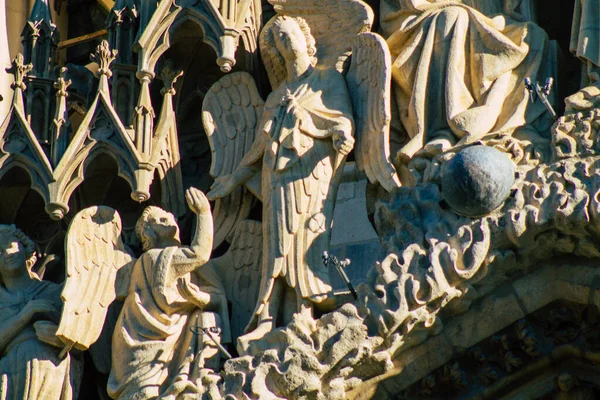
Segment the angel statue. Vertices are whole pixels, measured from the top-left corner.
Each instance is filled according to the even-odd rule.
[[[0,225],[0,398],[14,400],[58,399],[71,400],[77,396],[81,375],[81,359],[76,355],[59,356],[60,349],[65,345],[56,337],[57,324],[62,306],[60,298],[61,285],[43,280],[33,269],[36,260],[34,244],[25,234],[13,225]]]
[[[389,159],[390,81],[390,61],[383,38],[368,32],[372,23],[373,13],[366,4],[356,0],[326,1],[271,1],[279,14],[266,24],[260,36],[261,54],[274,90],[263,103],[249,74],[239,73],[224,77],[209,90],[203,105],[203,118],[213,153],[212,172],[216,179],[207,197],[211,199],[223,198],[244,184],[263,201],[263,248],[261,282],[256,308],[244,335],[238,339],[238,351],[244,355],[252,342],[261,338],[276,326],[279,316],[285,325],[296,312],[312,316],[315,309],[323,311],[331,310],[336,304],[327,270],[322,264],[322,252],[328,249],[336,195],[346,157],[354,149],[358,166],[365,171],[372,181],[378,181],[389,191],[401,185]]]
[[[67,277],[62,294],[64,304],[60,323],[56,335],[64,345],[63,355],[74,349],[86,350],[97,340],[106,326],[114,326],[112,337],[112,363],[108,385],[108,395],[116,399],[180,398],[188,394],[197,398],[211,390],[215,390],[218,378],[213,372],[219,365],[218,345],[229,342],[227,305],[223,288],[215,272],[207,264],[212,248],[213,225],[209,202],[201,191],[192,188],[185,193],[188,205],[197,216],[196,231],[190,248],[181,244],[177,222],[172,214],[153,206],[146,208],[136,225],[136,231],[145,252],[138,260],[132,257],[121,240],[121,222],[118,213],[109,207],[91,207],[80,212],[74,217],[66,236],[66,253]],[[124,299],[123,307],[116,321],[107,322],[107,309],[115,298]]]

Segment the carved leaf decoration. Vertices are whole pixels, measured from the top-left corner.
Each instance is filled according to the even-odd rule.
[[[355,148],[356,161],[359,169],[365,172],[372,183],[379,182],[387,191],[391,191],[401,186],[396,170],[391,162],[390,155],[391,87],[391,60],[386,43],[382,37],[374,33],[363,33],[352,39],[352,55],[346,79],[354,110],[356,143]]]
[[[459,362],[455,362],[452,364],[446,364],[443,369],[443,373],[442,378],[445,381],[450,383],[455,390],[461,390],[466,387],[466,379],[464,371],[460,367]]]
[[[85,350],[98,339],[103,328],[108,308],[117,295],[117,273],[122,267],[133,264],[134,260],[127,251],[120,237],[122,224],[118,213],[110,207],[94,206],[80,211],[74,218],[66,235],[66,252],[67,278],[61,296],[64,302],[63,312],[57,335],[64,343],[74,343],[75,348]]]
[[[212,157],[210,173],[215,178],[221,177],[233,173],[244,156],[249,150],[254,140],[263,110],[264,102],[260,96],[252,76],[245,72],[237,72],[224,76],[210,88],[205,97],[202,110],[204,127],[211,147]],[[213,248],[219,246],[232,231],[238,222],[247,218],[253,204],[254,198],[246,188],[240,186],[228,196],[216,201],[213,212],[215,230]]]
[[[431,373],[421,380],[420,386],[419,395],[423,396],[424,395],[431,395],[436,385],[436,380],[435,378]]]
[[[481,383],[485,385],[489,385],[498,380],[498,375],[496,370],[492,367],[490,365],[478,368],[477,373],[478,378],[481,382]]]
[[[545,333],[549,336],[551,336],[554,343],[558,345],[569,343],[576,339],[582,331],[582,323],[581,316],[577,314],[577,310],[565,307],[561,307],[551,311],[548,317],[547,327]]]
[[[523,364],[523,359],[522,361],[519,357],[515,356],[513,352],[509,351],[504,355],[502,365],[505,371],[510,372],[517,369]]]
[[[527,323],[526,320],[519,320],[516,326],[517,335],[520,341],[521,349],[527,354],[532,357],[539,355],[538,348],[538,342],[532,329]]]

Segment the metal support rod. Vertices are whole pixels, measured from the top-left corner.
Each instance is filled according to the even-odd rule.
[[[228,360],[233,358],[229,352],[221,345],[213,335],[210,330],[212,328],[202,328],[203,332],[207,334],[211,340],[217,347],[219,350]]]
[[[59,42],[57,50],[62,50],[74,46],[91,41],[100,37],[105,37],[108,35],[108,31],[105,29],[104,29],[94,32],[81,36],[69,39]]]
[[[341,261],[337,259],[335,255],[331,254],[331,256],[327,251],[323,251],[323,262],[326,267],[329,267],[330,261],[334,265],[338,273],[344,282],[347,286],[355,300],[357,300],[358,296],[353,286],[344,269],[344,268],[351,264],[351,260],[347,259]]]
[[[233,358],[229,352],[224,348],[212,334],[211,329],[217,329],[217,327],[213,327],[205,328],[199,326],[198,319],[198,314],[196,317],[196,325],[189,328],[191,332],[198,336],[202,333],[207,334],[211,341],[215,344],[218,349],[228,360]],[[199,351],[196,349],[196,353]]]
[[[552,116],[555,122],[558,118],[557,114],[548,100],[553,84],[553,78],[550,77],[546,79],[545,85],[542,87],[537,81],[534,85],[528,76],[524,81],[526,89],[529,91],[530,95],[531,102],[533,103],[539,99],[541,102]]]

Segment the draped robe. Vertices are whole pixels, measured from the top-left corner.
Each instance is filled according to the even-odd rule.
[[[498,1],[486,0],[455,1],[443,0],[381,0],[381,25],[392,55],[393,65],[392,74],[399,117],[411,140],[400,151],[410,157],[435,138],[446,138],[453,144],[462,138],[469,143],[491,134],[513,134],[518,128],[533,122],[546,111],[540,102],[529,104],[528,93],[523,83],[526,77],[543,82],[549,74],[550,59],[546,53],[548,38],[541,28],[530,22],[518,22],[502,14],[503,10]]]
[[[576,0],[575,5],[571,35],[570,47],[570,51],[586,63],[587,71],[587,78],[594,82],[600,81],[600,1],[596,0]]]
[[[170,387],[182,381],[187,381],[194,373],[192,365],[198,353],[198,339],[190,328],[195,327],[197,315],[201,320],[201,310],[181,296],[177,287],[177,277],[173,268],[179,264],[188,264],[198,259],[191,249],[184,247],[169,247],[165,249],[152,249],[145,252],[135,264],[132,271],[130,288],[113,335],[112,347],[113,361],[108,384],[108,391],[112,398],[138,400],[157,397],[168,391],[174,391]],[[205,278],[199,288],[221,298],[218,302],[222,326],[221,340],[226,343],[231,341],[228,326],[227,304],[222,286],[209,265],[200,266]],[[196,279],[194,274],[188,273],[182,277],[188,281]]]
[[[80,382],[80,362],[68,353],[63,360],[57,357],[61,349],[42,342],[37,337],[32,323],[22,330],[6,347],[0,357],[0,400],[35,400],[39,399],[54,400],[71,400],[77,393]],[[38,299],[53,301],[59,310],[62,305],[60,298],[61,286],[51,282],[34,280],[29,287],[18,293],[10,293],[0,285],[0,318],[7,320],[18,314],[31,300]]]
[[[247,329],[251,330],[256,323],[258,315],[269,301],[275,279],[282,278],[288,287],[295,289],[298,297],[318,303],[328,299],[332,289],[329,282],[329,272],[322,262],[322,252],[328,250],[334,205],[341,175],[344,158],[334,149],[332,136],[336,131],[353,132],[352,110],[349,93],[343,76],[334,70],[321,70],[316,68],[298,82],[290,84],[285,82],[270,94],[266,102],[256,139],[248,153],[241,162],[241,166],[250,166],[262,159],[263,238],[263,263],[259,299],[254,316]]]

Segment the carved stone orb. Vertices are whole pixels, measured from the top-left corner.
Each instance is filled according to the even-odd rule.
[[[505,154],[491,147],[479,145],[461,150],[450,160],[442,166],[442,193],[447,203],[459,214],[470,217],[478,217],[489,213],[500,207],[509,195],[515,178],[515,165]]]

